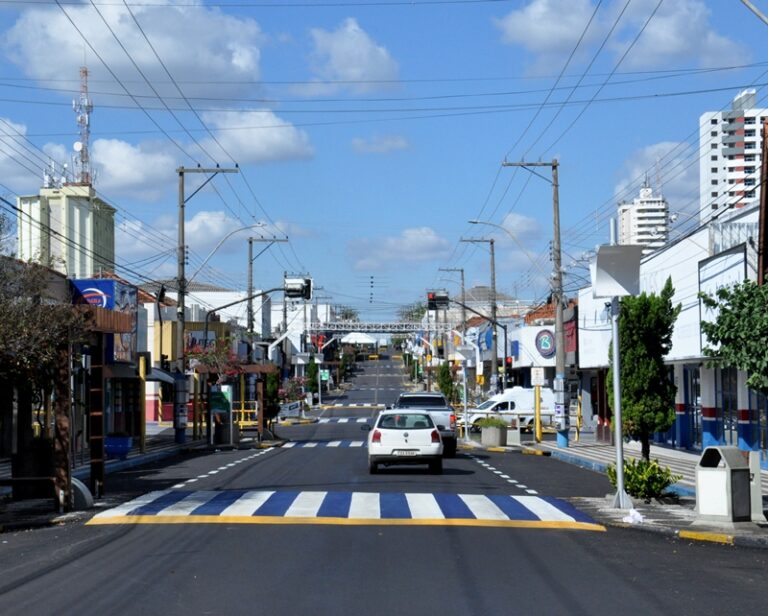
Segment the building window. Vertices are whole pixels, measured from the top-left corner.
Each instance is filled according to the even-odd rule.
[[[712,155],[711,157],[711,161],[717,161],[718,159],[717,155]]]
[[[755,194],[755,190],[751,190],[746,193],[746,197],[750,198],[754,198],[756,196]]]
[[[718,121],[717,118],[713,118],[710,120],[710,124],[713,125],[717,125]]]
[[[755,118],[753,117],[747,117],[744,119],[744,123],[747,124],[754,124],[755,122]]]
[[[753,129],[751,130],[746,130],[744,134],[747,137],[754,137],[755,135],[755,130]]]
[[[718,134],[717,131],[711,131],[710,134],[711,137],[717,137]]]
[[[711,145],[711,149],[717,149],[718,145],[717,143],[712,143]]]
[[[713,173],[717,173],[717,167],[711,167],[710,172]]]
[[[745,149],[755,149],[755,142],[753,142],[747,141],[749,142],[745,142]]]
[[[755,161],[755,154],[747,154],[746,156],[745,154],[744,160],[747,162],[751,162]]]
[[[753,166],[748,166],[744,168],[744,172],[748,174],[751,174],[755,172],[755,167]]]
[[[755,184],[755,179],[753,178],[746,178],[744,182],[745,186],[754,186]]]
[[[718,180],[714,179],[712,180],[711,181],[711,185],[715,185],[714,186],[718,185]]]
[[[711,197],[715,198],[719,195],[718,194],[717,192],[711,192]]]

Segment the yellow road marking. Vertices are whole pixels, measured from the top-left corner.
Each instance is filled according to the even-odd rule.
[[[680,538],[711,542],[730,545],[734,545],[734,537],[731,535],[719,533],[705,532],[681,530],[678,534]]]
[[[599,524],[580,522],[552,521],[509,520],[447,519],[376,519],[331,517],[325,518],[310,518],[271,516],[213,516],[201,515],[175,516],[127,515],[91,519],[86,525],[139,524],[259,524],[288,525],[331,525],[364,526],[378,525],[383,526],[451,526],[544,529],[579,530],[605,532],[606,528]]]

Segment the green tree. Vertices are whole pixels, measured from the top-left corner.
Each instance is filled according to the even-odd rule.
[[[755,282],[747,280],[741,283],[718,289],[714,295],[700,294],[700,298],[707,308],[718,310],[715,322],[701,322],[702,332],[706,335],[708,344],[703,349],[704,354],[712,358],[710,363],[733,367],[745,371],[748,375],[746,383],[749,388],[768,395],[768,350],[765,343],[768,337],[768,286],[760,286]]]
[[[674,402],[676,387],[670,378],[664,359],[671,347],[671,339],[674,325],[682,305],[672,306],[674,288],[669,277],[659,295],[643,293],[635,297],[626,297],[621,300],[621,315],[619,321],[619,346],[621,358],[621,395],[622,417],[624,434],[641,441],[642,457],[646,460],[650,460],[650,438],[654,432],[669,430],[674,420]],[[613,368],[609,368],[608,382],[612,382]],[[609,404],[614,407],[612,390],[609,395]]]
[[[420,322],[426,312],[426,304],[422,302],[418,302],[403,306],[398,309],[397,313],[400,320],[406,322]]]
[[[444,362],[439,365],[437,376],[437,385],[440,390],[450,402],[454,397],[454,383],[450,365],[448,362]]]
[[[280,376],[279,372],[275,372],[266,374],[266,379],[264,393],[264,412],[265,420],[271,420],[278,415],[280,407],[279,393],[280,387]]]
[[[307,390],[315,394],[318,392],[318,378],[319,368],[317,363],[316,363],[314,355],[312,355],[306,368],[306,382],[305,386]]]

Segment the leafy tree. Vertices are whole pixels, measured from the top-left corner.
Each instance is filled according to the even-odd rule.
[[[208,367],[211,371],[217,375],[217,385],[226,382],[237,376],[243,372],[243,363],[232,349],[232,337],[224,337],[215,341],[214,344],[204,346],[198,345],[188,351],[187,356],[191,359],[197,360],[202,364]]]
[[[700,297],[707,308],[719,310],[715,322],[701,322],[701,328],[709,343],[703,350],[705,355],[712,358],[712,362],[745,371],[748,375],[746,383],[749,388],[768,395],[768,350],[765,343],[768,337],[768,285],[760,286],[752,281],[746,281],[732,286],[719,288],[713,296],[702,293]]]
[[[674,402],[676,387],[669,378],[664,359],[671,347],[671,339],[674,325],[682,305],[672,306],[674,288],[669,277],[659,295],[643,293],[635,297],[626,297],[621,300],[621,316],[619,322],[619,345],[621,357],[621,398],[623,429],[625,434],[641,442],[643,459],[650,460],[650,438],[654,432],[668,430],[674,420]],[[614,368],[610,367],[607,381],[612,382]],[[612,390],[609,395],[609,404],[614,407]]]
[[[399,319],[404,322],[420,322],[426,312],[426,304],[422,302],[417,302],[412,304],[399,307],[397,312]]]
[[[318,393],[318,378],[319,368],[317,363],[316,363],[314,355],[312,355],[306,369],[306,388],[314,394]]]
[[[342,321],[359,321],[359,314],[357,310],[353,308],[346,306],[341,306],[337,308],[336,313],[337,318]]]
[[[273,372],[266,375],[264,394],[264,415],[266,420],[271,420],[278,415],[280,407],[279,393],[280,387],[280,376],[278,372]]]
[[[452,402],[454,395],[454,385],[452,373],[450,365],[447,361],[440,364],[437,373],[437,383],[438,387],[448,400]]]

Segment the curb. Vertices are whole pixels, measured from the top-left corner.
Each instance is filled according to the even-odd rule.
[[[607,527],[622,529],[629,529],[654,533],[681,540],[703,543],[711,543],[736,547],[744,547],[756,549],[768,549],[768,536],[744,536],[713,531],[694,531],[669,527],[627,523],[610,520],[600,520],[600,523]]]
[[[279,421],[278,425],[282,426],[305,425],[316,423],[318,423],[318,418],[306,418],[304,419],[288,419]]]

